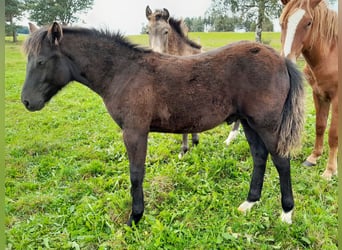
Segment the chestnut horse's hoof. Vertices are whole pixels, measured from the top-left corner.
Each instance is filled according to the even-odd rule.
[[[307,161],[305,161],[301,164],[306,167],[312,167],[316,165],[316,163],[312,163],[306,160]]]

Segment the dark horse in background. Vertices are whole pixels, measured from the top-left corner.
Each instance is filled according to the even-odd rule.
[[[149,46],[155,51],[162,53],[167,53],[172,55],[185,56],[202,53],[202,47],[198,44],[187,37],[188,28],[182,19],[178,20],[170,16],[169,12],[165,7],[161,10],[157,9],[153,13],[149,6],[147,6],[145,12],[148,23]],[[234,123],[233,128],[225,141],[226,145],[229,145],[238,135],[240,122],[238,120]],[[188,150],[188,138],[187,134],[183,134],[182,150],[178,157],[181,158]],[[197,145],[199,141],[198,133],[192,133],[192,139],[193,145]]]
[[[328,180],[337,174],[338,133],[338,33],[338,22],[337,13],[327,7],[327,2],[320,0],[280,0],[285,5],[280,19],[282,31],[281,33],[282,53],[285,57],[295,61],[301,53],[305,59],[306,63],[304,70],[305,76],[313,91],[313,97],[316,113],[316,136],[314,148],[312,152],[303,164],[306,166],[315,166],[323,152],[323,144],[325,131],[329,114],[330,107],[332,108],[328,142],[330,149],[325,171],[321,175]]]
[[[50,27],[38,29],[31,24],[31,34],[23,46],[28,57],[26,77],[21,96],[22,102],[29,111],[41,110],[49,100],[71,81],[77,81],[88,87],[102,97],[108,111],[116,123],[122,128],[124,143],[126,147],[129,160],[132,202],[132,211],[127,224],[138,223],[144,212],[143,184],[148,136],[149,132],[192,133],[208,130],[224,122],[232,122],[239,118],[243,126],[251,151],[254,167],[247,200],[240,205],[239,209],[245,211],[249,209],[260,199],[267,158],[269,153],[279,174],[282,206],[282,220],[291,224],[294,205],[290,173],[290,150],[298,145],[303,124],[303,87],[301,75],[293,63],[282,57],[271,48],[255,42],[240,42],[205,53],[187,57],[179,57],[155,52],[135,46],[119,34],[83,28],[63,27],[54,22]]]

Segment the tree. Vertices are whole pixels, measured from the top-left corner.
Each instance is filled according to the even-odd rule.
[[[281,13],[283,6],[280,0],[212,0],[212,4],[210,8],[208,13],[227,16],[232,15],[236,15],[241,16],[244,20],[249,22],[253,21],[255,24],[255,31],[256,35],[255,37],[256,41],[261,42],[262,40],[262,32],[266,24],[269,26],[270,25],[269,21],[279,17]],[[334,4],[337,0],[329,0],[329,4]]]
[[[65,25],[67,25],[78,21],[78,17],[75,15],[90,9],[93,6],[94,0],[26,0],[27,7],[30,15],[30,19],[34,21],[39,25],[45,25],[50,23],[54,21],[58,21]]]
[[[5,10],[6,26],[5,24],[6,30],[6,34],[11,35],[13,38],[13,42],[17,42],[17,33],[16,28],[17,30],[16,20],[20,20],[20,19],[23,15],[25,10],[25,6],[23,1],[19,0],[5,0]]]
[[[189,31],[194,32],[203,32],[204,30],[205,22],[204,24],[204,19],[201,17],[190,17],[192,18],[186,17],[184,20],[185,23],[189,29]]]
[[[280,0],[212,0],[212,5],[211,7],[212,11],[224,13],[225,15],[234,13],[240,16],[247,21],[252,21],[255,23],[256,41],[261,42],[262,38],[261,36],[263,28],[264,22],[268,19],[272,20],[279,17],[282,9],[282,5]]]

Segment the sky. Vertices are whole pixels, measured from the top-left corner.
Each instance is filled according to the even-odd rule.
[[[178,18],[193,17],[204,16],[205,12],[210,6],[212,0],[132,0],[115,1],[107,0],[95,0],[94,3],[93,9],[88,11],[86,15],[80,15],[83,22],[78,24],[83,26],[99,28],[107,28],[114,31],[121,31],[123,34],[128,35],[140,34],[143,24],[147,24],[145,13],[146,6],[149,5],[152,11],[158,9],[167,8],[171,16]]]

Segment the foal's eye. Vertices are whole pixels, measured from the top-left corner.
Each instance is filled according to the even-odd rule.
[[[307,24],[308,27],[312,25],[312,21],[309,21]]]
[[[45,61],[43,60],[40,60],[38,61],[38,65],[41,65],[39,66],[44,65]]]

